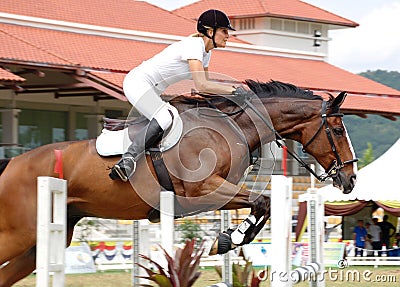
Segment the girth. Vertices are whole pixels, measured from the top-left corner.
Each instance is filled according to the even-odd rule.
[[[168,170],[163,159],[163,154],[158,147],[146,149],[149,153],[152,161],[156,176],[160,186],[161,190],[160,192],[167,191],[173,191],[175,195],[176,195],[170,175]],[[148,215],[148,220],[155,223],[160,221],[160,204],[159,206],[150,211]],[[182,218],[184,210],[177,200],[175,196],[174,203],[174,210],[175,218]]]

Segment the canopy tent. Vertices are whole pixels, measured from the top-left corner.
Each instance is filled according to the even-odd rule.
[[[348,194],[344,194],[338,189],[330,185],[324,187],[319,189],[318,193],[322,195],[325,201],[331,202],[355,200],[371,200],[375,201],[392,200],[396,200],[400,201],[400,186],[398,177],[400,174],[398,167],[400,159],[400,137],[384,154],[370,164],[359,170],[357,177],[357,182],[352,192]]]
[[[400,216],[400,184],[398,178],[400,173],[397,167],[400,156],[400,137],[396,143],[381,156],[370,164],[359,170],[357,177],[357,182],[353,190],[350,194],[343,194],[341,190],[330,185],[321,188],[316,192],[320,194],[325,202],[325,215],[334,215],[345,216],[355,214],[368,205],[373,204],[384,209],[388,213],[395,216]],[[296,229],[296,239],[300,237],[304,228],[304,224],[307,213],[307,207],[305,202],[301,202],[299,207],[298,222]]]

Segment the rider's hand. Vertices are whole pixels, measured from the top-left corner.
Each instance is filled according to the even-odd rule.
[[[234,98],[233,101],[240,106],[244,104],[246,100],[252,100],[250,99],[256,96],[254,92],[250,90],[246,89],[242,87],[237,87],[232,93],[233,96],[234,94]]]

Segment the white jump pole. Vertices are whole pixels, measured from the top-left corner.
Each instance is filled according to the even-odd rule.
[[[223,255],[222,276],[222,281],[226,283],[231,284],[233,283],[233,276],[231,260],[231,256],[230,252],[228,252]],[[227,210],[222,210],[221,213],[221,231],[225,231],[226,230],[230,227],[231,223],[231,215],[229,211]]]
[[[170,256],[173,256],[174,232],[174,214],[175,210],[174,205],[175,195],[173,191],[160,191],[160,215],[161,237],[161,246],[167,251]]]
[[[65,286],[65,276],[64,272],[65,262],[66,234],[66,209],[67,187],[67,181],[62,179],[40,176],[37,182],[37,228],[36,273],[36,286],[45,287],[50,285],[50,272],[53,272],[52,286],[59,287]]]
[[[308,232],[309,254],[308,265],[317,264],[319,267],[318,273],[324,270],[324,265],[323,261],[324,253],[323,247],[324,241],[324,202],[321,195],[317,193],[317,188],[308,188],[307,193],[299,196],[299,201],[302,202],[307,201],[308,227]],[[318,277],[313,280],[309,280],[309,287],[325,287],[325,281],[320,279],[322,277]]]
[[[138,265],[140,262],[139,253],[140,255],[140,239],[141,235],[140,228],[140,221],[138,220],[134,220],[133,223],[133,235],[132,239],[133,243],[132,249],[133,247],[133,252],[132,256],[133,262],[132,261],[133,266],[132,271],[132,283],[133,287],[137,287],[141,286],[140,281],[139,275],[140,273],[140,266]]]
[[[290,272],[292,264],[291,259],[292,250],[291,233],[292,199],[292,179],[281,175],[272,175],[271,187],[271,240],[272,246],[271,257],[273,258],[273,262],[271,265],[271,271],[270,278],[272,287],[291,287]]]

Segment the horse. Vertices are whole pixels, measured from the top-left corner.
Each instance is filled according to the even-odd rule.
[[[178,97],[169,101],[180,112],[184,128],[182,136],[176,145],[162,155],[169,172],[179,205],[188,214],[214,210],[226,210],[250,208],[250,213],[239,229],[232,229],[222,233],[214,245],[221,254],[235,247],[251,242],[262,228],[270,215],[270,200],[268,196],[250,191],[238,183],[249,164],[251,152],[266,142],[274,140],[291,139],[302,144],[306,152],[313,156],[326,171],[325,177],[331,177],[335,185],[347,193],[353,189],[356,177],[355,156],[339,110],[346,96],[344,92],[335,97],[331,95],[327,100],[313,93],[290,84],[273,81],[265,83],[247,80],[247,85],[257,96],[249,99],[236,99],[221,97],[212,97],[196,100]],[[34,271],[36,258],[36,223],[37,201],[36,189],[38,176],[58,177],[53,168],[58,160],[54,150],[61,151],[63,176],[67,181],[67,246],[71,243],[74,227],[83,217],[92,217],[135,220],[146,219],[159,203],[160,185],[157,180],[150,157],[146,155],[139,161],[136,172],[130,182],[114,181],[109,178],[108,173],[120,156],[101,157],[95,149],[96,139],[53,143],[33,149],[10,160],[2,160],[0,166],[0,287],[10,286]]]

